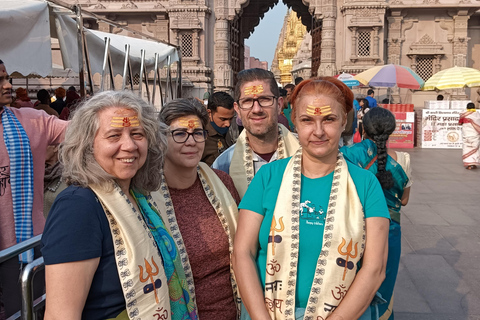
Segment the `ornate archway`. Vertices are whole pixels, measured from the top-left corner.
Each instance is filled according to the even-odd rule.
[[[268,10],[276,4],[279,0],[258,0],[254,1],[242,0],[216,0],[215,5],[215,36],[214,59],[214,91],[231,91],[235,84],[236,74],[243,69],[244,41],[253,31]],[[335,35],[336,1],[332,0],[282,0],[286,5],[298,14],[308,31],[312,30],[316,35],[316,39],[319,43],[312,42],[316,49],[312,51],[312,61],[316,61],[316,71],[320,71],[324,75],[332,75],[336,74],[335,57]]]

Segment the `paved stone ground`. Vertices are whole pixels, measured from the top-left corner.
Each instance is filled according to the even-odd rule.
[[[480,168],[476,170],[465,170],[461,161],[461,150],[416,148],[407,150],[411,156],[414,183],[412,187],[409,204],[403,208],[402,221],[402,254],[395,292],[394,308],[396,320],[480,320]]]

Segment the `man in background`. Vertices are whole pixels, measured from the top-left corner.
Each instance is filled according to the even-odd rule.
[[[292,156],[300,146],[296,137],[283,126],[278,124],[278,116],[283,106],[283,99],[279,93],[279,89],[273,74],[269,71],[262,69],[256,68],[244,70],[238,73],[234,96],[235,100],[234,106],[238,116],[241,118],[244,128],[234,145],[233,145],[218,157],[211,168],[222,170],[232,177],[240,197],[244,195],[249,184],[260,167],[267,163]]]
[[[295,86],[296,86],[302,82],[304,80],[303,77],[298,77],[294,79]]]
[[[58,145],[64,138],[64,133],[68,123],[46,113],[32,108],[12,108],[6,106],[12,103],[12,88],[6,68],[2,60],[0,60],[0,219],[0,250],[8,248],[43,232],[45,221],[43,213],[43,184],[45,169],[45,158],[48,145]],[[27,263],[33,261],[33,253],[30,249],[20,257],[15,257],[0,264],[0,283],[3,293],[5,312],[7,318],[21,309],[20,280],[21,263]],[[34,285],[35,290],[43,291],[42,287]],[[35,282],[41,278],[37,276]]]
[[[216,92],[208,97],[207,109],[210,119],[210,123],[208,123],[206,129],[208,132],[208,136],[205,142],[205,147],[201,161],[205,162],[207,165],[211,166],[217,157],[235,142],[236,138],[229,129],[234,121],[235,112],[234,107],[234,98],[225,92]]]
[[[293,123],[291,119],[291,113],[292,109],[290,103],[290,97],[292,94],[295,88],[295,85],[291,84],[288,84],[284,86],[284,89],[287,91],[286,98],[287,107],[283,111],[286,118],[287,118],[289,125],[289,129],[293,132],[295,132],[295,128]]]
[[[369,89],[365,98],[367,99],[370,108],[377,107],[377,101],[374,97],[374,90],[370,89]]]
[[[60,115],[63,109],[66,105],[66,103],[64,100],[64,99],[66,95],[66,91],[64,88],[60,87],[58,87],[55,91],[55,96],[56,100],[50,104],[51,109],[52,108]]]
[[[284,113],[285,109],[288,108],[288,103],[286,98],[287,94],[287,90],[283,89],[279,89],[280,95],[283,99],[283,107],[278,117],[278,123],[280,123],[286,127],[287,129],[291,131],[290,128],[289,122]]]
[[[47,90],[43,89],[42,89],[37,92],[37,98],[39,102],[40,103],[35,106],[35,109],[45,111],[47,114],[56,116],[58,119],[59,115],[54,109],[50,107],[50,95]]]

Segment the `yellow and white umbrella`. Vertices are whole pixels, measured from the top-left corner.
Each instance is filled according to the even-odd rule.
[[[439,90],[459,88],[470,87],[475,87],[480,86],[480,71],[474,68],[460,67],[455,66],[441,71],[435,74],[429,79],[424,84],[423,90]]]

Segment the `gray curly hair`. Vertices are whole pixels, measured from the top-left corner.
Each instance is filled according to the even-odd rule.
[[[138,170],[131,182],[131,186],[142,192],[147,192],[158,190],[160,186],[160,174],[167,145],[166,131],[167,127],[156,120],[154,108],[130,91],[106,91],[97,94],[80,105],[75,112],[65,134],[65,141],[60,145],[59,158],[64,167],[62,176],[68,185],[73,184],[84,187],[95,184],[100,186],[106,190],[112,190],[114,177],[106,172],[97,162],[94,157],[93,150],[94,139],[99,128],[99,120],[98,115],[100,111],[113,107],[123,107],[135,111],[138,115],[139,122],[144,128],[148,144],[148,150],[145,164]]]

